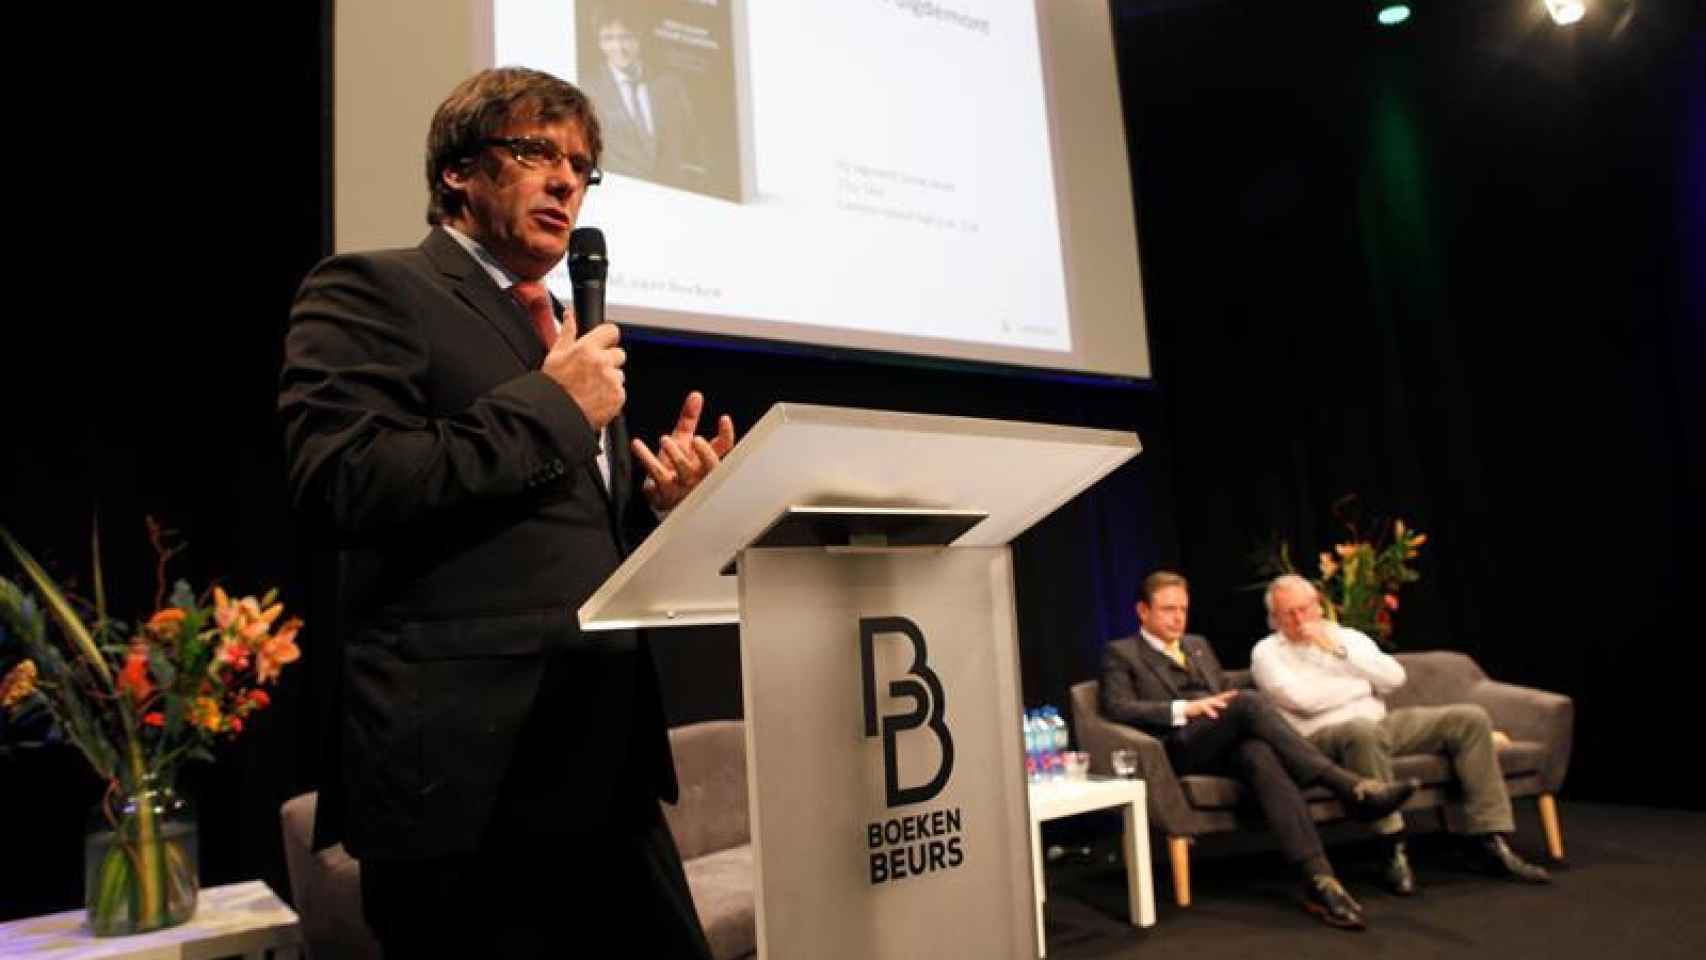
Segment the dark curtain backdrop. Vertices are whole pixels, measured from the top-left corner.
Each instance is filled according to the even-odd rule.
[[[1276,535],[1317,550],[1337,534],[1329,504],[1355,491],[1373,514],[1400,514],[1432,535],[1399,617],[1399,645],[1467,650],[1498,678],[1567,692],[1578,702],[1578,737],[1569,797],[1700,807],[1652,768],[1676,762],[1673,740],[1694,726],[1689,681],[1702,663],[1689,591],[1701,573],[1706,274],[1706,52],[1691,4],[1644,2],[1626,25],[1598,12],[1569,34],[1535,22],[1529,2],[1426,3],[1404,32],[1375,32],[1356,3],[1113,2],[1156,377],[1146,384],[1114,384],[659,337],[630,337],[631,423],[642,436],[667,428],[682,392],[697,387],[745,426],[779,399],[1129,429],[1142,436],[1143,455],[1021,537],[1015,559],[1025,701],[1066,705],[1066,686],[1092,675],[1103,643],[1135,628],[1130,599],[1140,577],[1163,564],[1193,578],[1194,623],[1235,666],[1265,628],[1247,554]],[[99,324],[69,323],[90,268],[73,255],[69,279],[21,313],[7,340],[0,520],[68,580],[88,585],[87,528],[98,509],[114,608],[144,614],[153,592],[141,517],[158,516],[191,544],[173,573],[251,591],[275,584],[310,623],[269,715],[215,764],[185,778],[201,815],[204,883],[261,877],[287,891],[277,825],[278,804],[319,782],[334,623],[317,545],[301,537],[284,504],[279,434],[271,409],[285,315],[298,280],[329,247],[329,1],[246,11],[243,25],[214,24],[242,42],[137,64],[125,73],[125,109],[105,135],[126,146],[125,164],[89,181],[106,218],[126,218],[125,243],[87,239],[79,222],[43,254],[98,252]],[[0,758],[0,820],[15,829],[0,882],[0,919],[66,908],[80,902],[80,831],[99,789],[68,750]],[[731,629],[693,629],[665,636],[659,662],[674,723],[740,713],[738,638]],[[178,50],[185,36],[155,19],[124,36],[126,49]],[[613,256],[643,240],[608,224]]]
[[[1162,422],[1172,465],[1152,487],[1172,491],[1180,565],[1195,580],[1193,619],[1229,664],[1242,665],[1265,624],[1246,553],[1276,536],[1301,546],[1305,561],[1343,534],[1330,509],[1341,494],[1358,493],[1370,516],[1402,516],[1431,535],[1420,560],[1421,582],[1404,591],[1396,639],[1401,647],[1463,649],[1497,678],[1563,691],[1576,698],[1578,727],[1569,794],[1698,808],[1701,799],[1649,775],[1697,719],[1691,694],[1662,692],[1693,679],[1702,663],[1694,589],[1703,574],[1706,328],[1702,315],[1702,97],[1706,82],[1698,4],[1606,0],[1571,30],[1551,26],[1538,2],[1414,2],[1415,17],[1400,30],[1373,27],[1370,4],[1119,3],[1118,37]]]

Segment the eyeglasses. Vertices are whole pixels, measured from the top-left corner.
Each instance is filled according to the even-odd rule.
[[[477,141],[475,147],[495,146],[507,149],[522,166],[531,169],[549,169],[566,160],[572,172],[586,186],[598,185],[602,180],[602,171],[583,154],[567,154],[552,140],[536,137],[510,137],[506,138],[488,138]]]

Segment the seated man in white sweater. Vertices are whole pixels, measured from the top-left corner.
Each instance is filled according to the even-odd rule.
[[[1463,787],[1468,832],[1475,840],[1473,852],[1486,868],[1499,875],[1534,883],[1550,882],[1548,872],[1519,858],[1503,838],[1515,829],[1512,809],[1499,766],[1490,718],[1481,706],[1468,704],[1388,710],[1382,697],[1405,684],[1405,669],[1364,634],[1326,620],[1315,586],[1302,577],[1287,574],[1272,581],[1265,598],[1272,633],[1256,644],[1251,656],[1254,682],[1294,727],[1340,764],[1366,777],[1391,781],[1393,754],[1442,753],[1448,756]],[[1391,844],[1385,879],[1400,896],[1415,893],[1415,881],[1403,842],[1403,817],[1395,812],[1371,826]]]

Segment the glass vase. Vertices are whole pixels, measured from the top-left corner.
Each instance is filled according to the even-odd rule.
[[[199,890],[197,825],[191,805],[168,783],[148,774],[135,784],[121,784],[111,789],[90,815],[85,837],[85,901],[89,926],[96,936],[113,936],[145,932],[185,923],[194,914]]]

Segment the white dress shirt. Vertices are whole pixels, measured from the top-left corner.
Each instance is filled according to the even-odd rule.
[[[1374,641],[1359,631],[1329,622],[1322,625],[1343,651],[1342,655],[1311,644],[1293,643],[1277,631],[1258,642],[1252,652],[1251,663],[1254,682],[1298,731],[1307,735],[1325,727],[1356,718],[1382,720],[1388,711],[1382,697],[1403,685],[1407,677],[1401,664],[1378,648]]]

